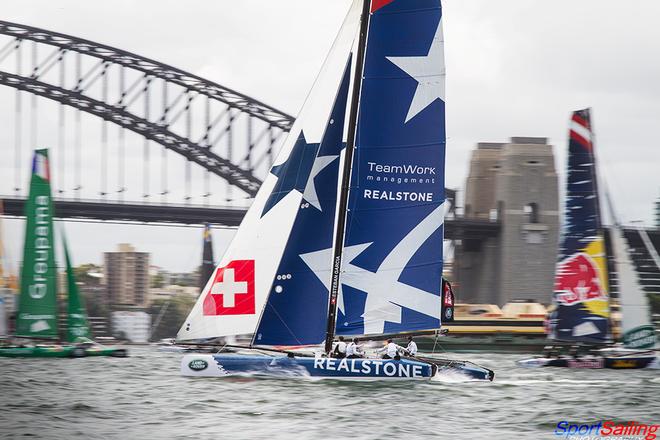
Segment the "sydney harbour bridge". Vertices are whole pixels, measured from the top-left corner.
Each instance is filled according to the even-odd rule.
[[[238,226],[274,160],[280,145],[292,125],[294,117],[252,97],[176,67],[121,49],[60,33],[0,20],[0,86],[0,114],[3,118],[0,140],[2,156],[0,163],[0,198],[5,216],[21,217],[28,188],[30,159],[34,148],[49,147],[56,217],[70,220],[154,224]],[[445,238],[477,246],[502,234],[502,221],[462,217],[453,209],[445,220]],[[635,257],[644,285],[651,291],[660,292],[660,273],[653,262],[659,258],[648,253],[635,230],[628,230],[626,236],[637,253]],[[660,248],[660,234],[649,230],[654,249]],[[456,207],[456,191],[447,189],[447,198]]]
[[[180,69],[128,51],[68,35],[0,20],[0,84],[15,90],[4,101],[11,118],[4,121],[2,174],[5,185],[0,191],[5,215],[21,216],[26,195],[31,151],[37,147],[49,147],[57,216],[61,218],[163,224],[211,224],[237,227],[273,161],[279,146],[293,123],[293,117],[252,97]],[[495,235],[499,232],[498,222],[459,218],[451,214],[446,223],[447,238],[470,237],[480,239]],[[447,190],[448,197],[453,203],[456,192]]]

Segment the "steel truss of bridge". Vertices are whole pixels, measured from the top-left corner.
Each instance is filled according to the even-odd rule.
[[[56,218],[72,220],[93,220],[123,222],[174,224],[187,225],[200,225],[208,223],[213,225],[231,227],[238,227],[248,208],[217,207],[193,205],[177,205],[138,203],[116,203],[63,199],[54,201]],[[473,239],[482,240],[499,234],[500,223],[487,220],[456,218],[448,218],[445,222],[445,238],[450,239]],[[23,217],[25,198],[6,198],[1,200],[4,207],[4,215],[15,217]]]

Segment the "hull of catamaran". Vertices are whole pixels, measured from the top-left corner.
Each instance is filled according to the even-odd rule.
[[[69,345],[67,346],[19,347],[18,346],[0,347],[0,357],[27,358],[77,358],[95,356],[124,357],[128,356],[127,350],[120,348],[99,348],[93,347],[87,348]]]
[[[588,356],[575,358],[570,356],[565,356],[557,358],[548,358],[542,357],[529,359],[518,361],[518,365],[525,367],[553,367],[568,368],[591,369],[631,369],[654,368],[660,368],[660,364],[654,351],[642,352],[637,351],[629,354],[623,353],[618,355],[606,356]]]
[[[441,373],[459,374],[473,380],[493,380],[494,373],[490,370],[468,362],[443,360],[436,359],[431,361],[403,358],[399,360],[387,359],[339,359],[320,357],[279,356],[263,355],[218,355],[190,354],[183,357],[181,365],[181,375],[192,377],[225,377],[235,375],[249,375],[275,377],[304,377],[339,379],[368,380],[420,380],[429,379]]]

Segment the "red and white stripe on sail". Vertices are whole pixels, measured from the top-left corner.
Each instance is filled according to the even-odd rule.
[[[587,149],[590,150],[592,149],[592,136],[590,122],[588,118],[584,118],[581,114],[583,112],[574,112],[571,120],[570,127],[570,138],[574,140]]]

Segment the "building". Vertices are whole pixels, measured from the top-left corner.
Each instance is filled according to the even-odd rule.
[[[149,254],[145,252],[136,252],[134,248],[128,244],[118,244],[118,252],[106,252],[104,255],[104,266],[106,286],[111,305],[115,308],[123,306],[128,306],[147,307],[149,300]]]
[[[461,302],[505,304],[514,300],[531,300],[548,304],[552,296],[559,230],[558,184],[553,151],[546,138],[515,137],[508,143],[479,143],[473,152],[466,187],[464,214],[466,218],[500,221],[501,228],[498,236],[484,240],[462,240],[456,247],[454,266],[454,277],[457,282],[457,293]]]
[[[200,289],[195,286],[188,286],[169,285],[159,288],[150,288],[150,299],[152,303],[157,300],[161,299],[165,300],[177,296],[188,296],[192,298],[197,298],[200,293]]]
[[[660,230],[660,197],[656,200],[655,204],[655,208],[656,228]]]
[[[116,337],[127,340],[134,343],[148,343],[151,330],[151,316],[145,312],[139,311],[116,311],[112,313],[112,319],[113,333]]]

